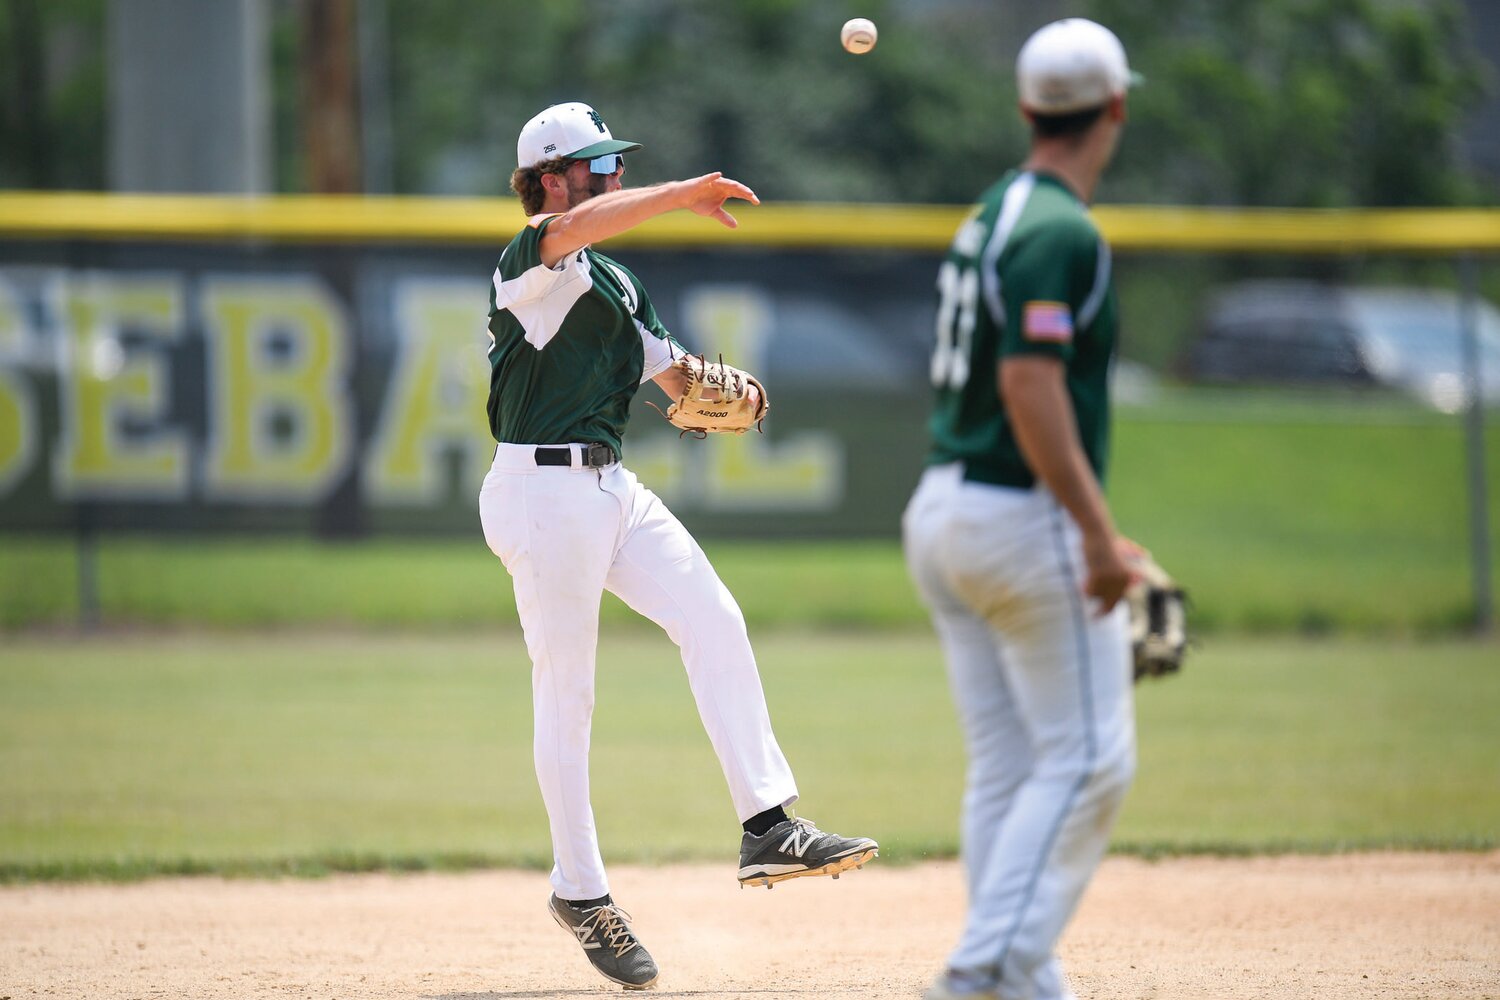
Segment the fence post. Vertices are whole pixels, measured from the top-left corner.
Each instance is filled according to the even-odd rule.
[[[1465,430],[1470,520],[1472,583],[1474,610],[1473,626],[1476,633],[1489,635],[1494,626],[1484,435],[1485,427],[1485,404],[1481,371],[1482,358],[1479,340],[1479,317],[1476,267],[1473,254],[1467,254],[1460,259],[1462,294],[1460,312],[1465,387],[1468,404],[1465,413]]]
[[[93,631],[99,626],[101,619],[98,571],[98,529],[94,501],[84,499],[76,508],[75,536],[77,563],[77,592],[78,612],[77,625],[84,631]]]

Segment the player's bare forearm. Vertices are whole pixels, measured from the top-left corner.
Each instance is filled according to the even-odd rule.
[[[758,199],[750,188],[716,172],[697,178],[670,182],[643,188],[615,191],[587,199],[550,223],[542,236],[539,247],[542,262],[549,267],[583,247],[617,236],[658,215],[681,209],[714,218],[732,229],[738,222],[722,208],[727,199],[736,198],[759,204]]]
[[[1076,421],[1067,394],[1062,364],[1053,358],[1041,357],[1008,358],[999,366],[1002,398],[1026,463],[1073,517],[1084,535],[1114,534],[1113,524],[1096,479],[1079,442]]]
[[[1045,356],[1010,357],[1000,363],[999,379],[1002,399],[1026,463],[1068,512],[1080,529],[1090,576],[1085,585],[1086,592],[1101,599],[1106,610],[1118,600],[1130,578],[1123,559],[1122,546],[1098,482],[1080,443],[1075,416],[1068,396],[1061,361]]]

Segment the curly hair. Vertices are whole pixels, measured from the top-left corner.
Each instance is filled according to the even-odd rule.
[[[513,173],[510,180],[510,188],[521,198],[524,213],[529,217],[540,213],[545,202],[546,194],[541,179],[544,175],[564,173],[574,161],[559,156],[531,167],[518,167]]]

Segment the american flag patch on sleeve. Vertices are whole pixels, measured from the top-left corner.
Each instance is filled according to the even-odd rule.
[[[1027,340],[1062,343],[1071,342],[1074,332],[1073,319],[1067,303],[1047,301],[1032,301],[1026,303],[1023,310],[1022,333]]]

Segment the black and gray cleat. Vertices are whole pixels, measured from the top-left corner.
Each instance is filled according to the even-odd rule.
[[[553,894],[549,900],[549,911],[557,923],[575,937],[596,970],[607,979],[628,989],[645,990],[655,984],[659,974],[656,964],[629,926],[630,915],[612,903],[581,909],[575,908]]]
[[[768,889],[777,882],[793,878],[827,875],[837,879],[842,872],[862,866],[878,855],[878,844],[870,838],[848,838],[821,831],[807,818],[793,818],[778,824],[761,837],[747,833],[743,836],[738,877],[741,885],[765,885]]]

